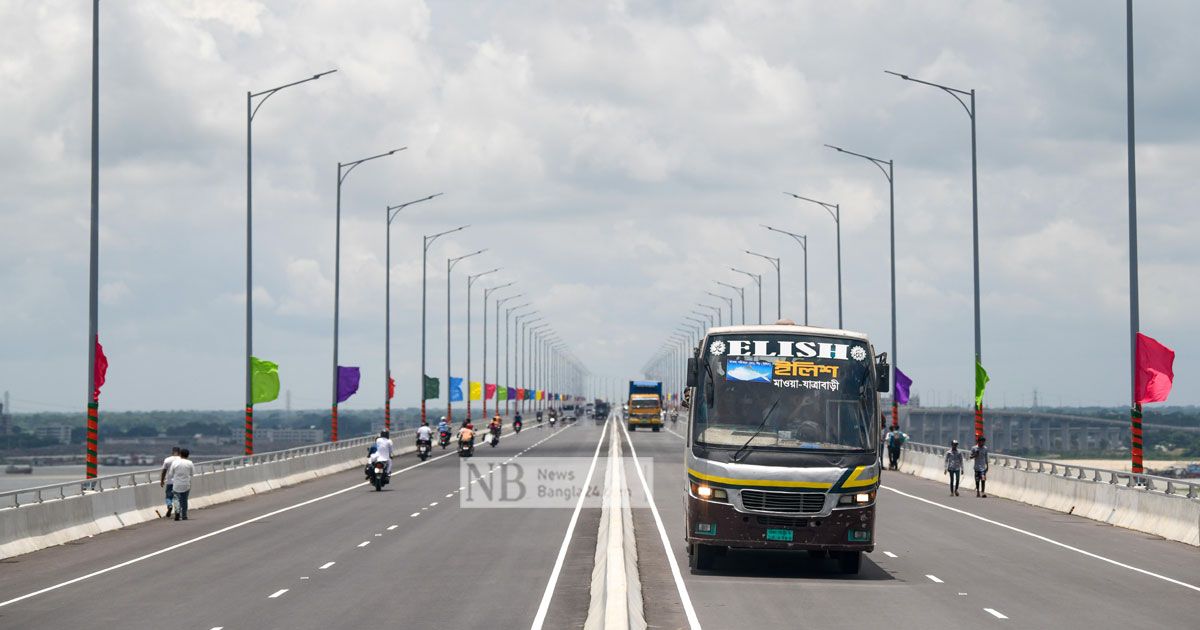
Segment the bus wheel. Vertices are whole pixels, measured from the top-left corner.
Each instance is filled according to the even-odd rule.
[[[693,570],[704,571],[712,569],[718,550],[715,546],[696,543],[689,547],[689,554],[690,568]]]
[[[838,557],[838,563],[839,569],[842,573],[850,575],[855,575],[859,573],[861,565],[862,555],[862,551],[846,551],[840,553]]]
[[[659,432],[661,427],[655,426],[651,428],[653,432]]]
[[[636,426],[633,424],[628,424],[628,431],[633,432],[636,430]]]

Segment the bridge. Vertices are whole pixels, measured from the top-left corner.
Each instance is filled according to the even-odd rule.
[[[481,466],[473,478],[451,449],[422,462],[409,452],[396,457],[392,483],[379,493],[363,482],[359,454],[339,472],[196,510],[186,523],[153,519],[6,559],[0,575],[0,626],[7,628],[71,627],[240,629],[373,627],[384,623],[409,628],[571,628],[575,627],[748,628],[948,628],[966,625],[1069,628],[1192,627],[1200,589],[1196,546],[1005,498],[950,497],[945,483],[919,476],[921,449],[911,449],[904,456],[906,472],[885,472],[878,502],[877,546],[856,576],[841,575],[830,559],[779,552],[729,552],[708,571],[691,571],[683,541],[684,423],[659,432],[625,432],[614,422],[581,421],[561,427],[531,425],[519,434],[507,431],[497,447],[476,453],[512,464],[558,457],[581,463],[595,493],[647,494],[647,502],[595,503],[573,498],[557,507],[471,507],[500,469]],[[78,497],[48,497],[0,510],[0,524],[12,523],[14,512],[121,490],[114,487]],[[1180,505],[1196,506],[1195,491],[1171,489]],[[616,456],[633,463],[615,475],[607,462]],[[624,572],[618,585],[610,578],[615,564]]]

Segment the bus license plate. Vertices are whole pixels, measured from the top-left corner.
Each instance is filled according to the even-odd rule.
[[[789,542],[793,541],[793,531],[786,529],[767,529],[766,535],[766,539],[773,541],[785,541]]]

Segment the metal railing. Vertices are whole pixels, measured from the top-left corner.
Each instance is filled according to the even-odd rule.
[[[93,479],[71,481],[4,492],[0,492],[0,510],[73,497],[134,486],[159,483],[162,468],[153,468],[102,476]],[[195,475],[204,475],[326,453],[355,448],[368,448],[377,437],[372,435],[333,442],[329,442],[303,446],[283,450],[204,461],[195,461]],[[393,441],[415,434],[415,428],[393,432]]]
[[[1058,477],[1139,488],[1149,491],[1195,499],[1200,498],[1200,481],[1194,481],[1105,469],[1051,461],[1027,458],[989,452],[989,465],[1036,473],[1048,474]],[[903,448],[921,453],[943,456],[947,449],[943,446],[911,442],[907,442]]]

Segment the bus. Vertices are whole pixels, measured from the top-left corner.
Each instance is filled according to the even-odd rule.
[[[887,354],[877,355],[866,335],[851,331],[798,326],[784,320],[777,325],[712,327],[687,363],[690,423],[686,445],[686,537],[692,570],[707,570],[729,549],[795,550],[835,558],[842,573],[858,574],[863,552],[874,551],[876,499],[880,476],[879,445],[879,394],[890,389]]]

